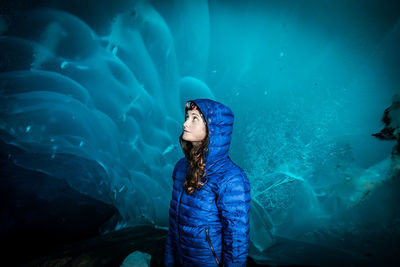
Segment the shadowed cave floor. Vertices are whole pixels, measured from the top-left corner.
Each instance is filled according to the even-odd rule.
[[[79,242],[63,246],[52,254],[32,261],[22,266],[83,266],[120,266],[125,258],[134,251],[138,250],[152,255],[151,266],[163,266],[163,257],[165,242],[167,231],[162,229],[157,229],[151,226],[136,226],[109,233]],[[247,266],[273,266],[271,265],[257,265],[252,258],[248,257]],[[272,265],[275,266],[307,266],[305,265]]]

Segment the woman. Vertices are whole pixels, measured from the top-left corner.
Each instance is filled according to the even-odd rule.
[[[234,116],[231,110],[226,106],[218,102],[207,99],[196,99],[185,104],[185,122],[183,126],[183,132],[179,138],[181,146],[185,156],[177,162],[173,171],[173,189],[169,212],[169,226],[164,257],[164,266],[245,266],[249,247],[250,185],[247,177],[244,171],[232,162],[228,154],[233,126]]]

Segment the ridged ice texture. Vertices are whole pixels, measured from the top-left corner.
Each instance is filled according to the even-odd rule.
[[[178,139],[183,121],[183,98],[198,93],[205,97],[213,98],[212,93],[205,84],[196,78],[179,74],[173,38],[165,21],[150,4],[143,2],[134,4],[124,13],[117,14],[111,23],[108,34],[100,36],[81,19],[64,11],[53,9],[34,9],[21,14],[0,38],[0,47],[2,51],[0,58],[0,138],[8,144],[18,147],[20,151],[8,155],[16,165],[46,173],[57,178],[64,179],[75,189],[94,198],[114,205],[123,217],[118,226],[146,223],[168,226],[168,199],[170,195],[172,168],[179,156]],[[197,62],[205,66],[204,56],[196,54],[202,59]],[[184,12],[189,18],[191,12]]]

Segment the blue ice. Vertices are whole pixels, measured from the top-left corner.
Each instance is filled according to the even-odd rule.
[[[321,244],[337,247],[333,225],[336,219],[344,214],[352,219],[341,230],[352,224],[361,224],[363,220],[379,224],[381,219],[368,213],[363,201],[370,199],[370,192],[388,186],[385,182],[390,174],[391,162],[386,153],[392,145],[383,146],[371,138],[370,133],[377,123],[383,104],[389,101],[387,96],[375,97],[372,87],[383,84],[374,71],[375,61],[361,63],[365,68],[346,69],[342,67],[351,64],[352,51],[344,51],[342,44],[332,43],[323,33],[308,44],[298,32],[303,27],[307,36],[315,31],[288,19],[288,34],[279,35],[282,25],[274,16],[264,22],[265,29],[261,35],[255,27],[242,34],[239,42],[222,21],[214,22],[227,31],[222,35],[212,36],[208,1],[182,1],[174,7],[181,16],[177,22],[172,15],[164,14],[144,0],[133,4],[137,15],[127,11],[117,13],[105,31],[98,33],[80,18],[68,12],[55,9],[38,9],[25,11],[23,27],[15,28],[0,37],[1,60],[10,62],[2,65],[0,76],[0,137],[6,144],[17,146],[22,152],[7,156],[20,166],[40,171],[65,181],[76,190],[93,198],[115,206],[122,217],[114,229],[140,224],[152,224],[164,229],[168,226],[168,213],[172,187],[171,175],[174,165],[183,155],[178,143],[183,121],[183,105],[187,99],[205,98],[218,99],[231,105],[236,116],[231,156],[248,174],[252,186],[251,241],[257,251],[250,251],[250,256],[268,260],[268,249],[277,244],[277,238]],[[211,35],[214,39],[213,48],[221,54],[210,57]],[[384,51],[392,45],[384,40],[376,51]],[[395,29],[385,40],[397,39],[398,35]],[[363,217],[350,216],[362,211]],[[366,106],[375,108],[366,114]],[[227,19],[235,26],[238,21]],[[387,211],[388,222],[392,214]]]

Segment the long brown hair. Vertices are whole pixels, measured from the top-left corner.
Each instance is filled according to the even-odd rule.
[[[200,190],[204,183],[202,183],[202,179],[206,174],[206,166],[205,161],[209,143],[208,127],[206,123],[206,135],[205,137],[198,146],[194,146],[191,141],[182,140],[183,132],[179,138],[182,149],[187,159],[188,163],[188,167],[186,177],[184,182],[183,187],[189,195],[192,195],[195,189]],[[189,110],[186,108],[185,113]],[[199,110],[200,114],[202,112]]]

